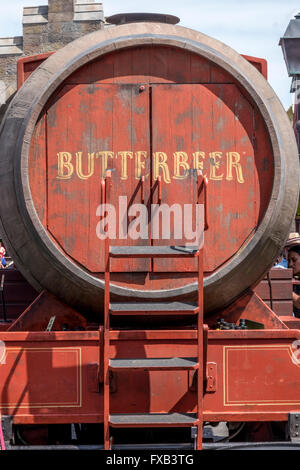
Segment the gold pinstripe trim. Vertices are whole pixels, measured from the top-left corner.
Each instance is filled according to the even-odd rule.
[[[75,353],[76,361],[75,368],[76,366],[76,402],[63,402],[51,403],[40,402],[16,403],[11,402],[7,403],[0,402],[0,409],[15,408],[19,409],[22,408],[63,408],[74,407],[78,408],[82,407],[82,352],[81,347],[71,347],[35,348],[22,348],[6,348],[6,352],[5,359],[6,360],[8,354],[13,351],[20,352],[26,351],[37,352],[46,352],[44,351],[54,352]],[[0,368],[5,366],[5,364],[0,364]]]
[[[249,405],[253,404],[257,406],[274,405],[274,406],[291,405],[300,405],[300,396],[298,400],[247,400],[243,401],[241,400],[237,401],[229,400],[229,387],[228,380],[229,376],[228,353],[231,351],[243,350],[247,349],[251,351],[267,350],[271,350],[284,351],[290,356],[291,362],[295,367],[299,368],[300,364],[293,364],[292,359],[293,351],[291,345],[284,344],[286,345],[261,345],[263,346],[251,345],[227,346],[223,346],[223,406],[242,406]],[[300,381],[300,374],[299,379]]]

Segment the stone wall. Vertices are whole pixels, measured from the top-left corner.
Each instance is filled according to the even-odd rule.
[[[95,0],[48,0],[48,5],[33,7],[24,7],[23,12],[23,37],[0,38],[0,122],[11,98],[15,92],[17,87],[17,62],[19,58],[23,57],[56,50],[81,36],[104,27],[104,19],[102,3],[95,2]]]

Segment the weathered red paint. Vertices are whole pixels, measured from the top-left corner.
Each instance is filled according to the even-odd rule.
[[[280,319],[254,291],[248,290],[244,295],[239,298],[236,302],[209,317],[207,321],[210,327],[214,328],[219,318],[226,318],[226,321],[238,324],[241,318],[245,318],[252,321],[262,323],[266,329],[277,329],[286,328],[285,324]]]
[[[22,86],[25,81],[38,66],[51,55],[56,52],[49,52],[47,53],[39,54],[32,56],[22,58],[18,60],[17,67],[18,89]],[[250,62],[267,80],[267,61],[264,59],[250,56],[241,54],[248,62]]]
[[[4,274],[4,281],[3,292],[6,315],[7,319],[12,320],[17,319],[28,306],[33,302],[37,295],[37,293],[30,285],[17,269],[11,267],[0,271],[0,280]],[[0,300],[0,320],[4,319],[3,305]],[[0,322],[0,329],[2,325]]]
[[[55,318],[52,329],[60,331],[64,328],[78,330],[87,328],[87,322],[85,318],[77,312],[59,300],[50,293],[44,291],[37,296],[37,297],[23,313],[9,326],[8,331],[45,331],[49,323],[50,319],[54,316]]]
[[[23,57],[17,61],[17,87],[18,89],[22,86],[25,81],[38,66],[51,55],[55,52],[49,52],[47,53],[39,54],[27,57]]]
[[[0,364],[0,393],[2,414],[12,414],[16,424],[44,423],[103,422],[103,391],[97,392],[97,368],[94,364],[99,364],[99,331],[89,332],[13,332],[0,334],[0,340],[5,342],[7,350],[6,364]],[[292,362],[293,342],[300,339],[299,330],[208,331],[207,362],[217,364],[215,380],[216,392],[204,394],[203,415],[205,421],[286,421],[289,412],[299,409],[300,376],[299,366]],[[111,412],[159,412],[196,410],[197,394],[191,390],[188,371],[160,371],[146,372],[129,371],[116,373],[114,377],[115,392],[111,394]],[[110,357],[160,357],[197,356],[196,330],[158,330],[126,331],[111,331]],[[168,393],[160,392],[168,389]]]
[[[168,155],[172,155],[174,151],[182,150],[187,154],[189,166],[193,167],[193,156],[202,167],[209,181],[208,200],[209,218],[213,220],[212,228],[205,233],[205,272],[212,272],[229,259],[239,248],[250,235],[258,220],[258,211],[250,203],[248,192],[258,186],[252,164],[246,161],[253,154],[253,144],[252,139],[255,116],[252,108],[234,85],[225,84],[219,85],[153,85],[152,96],[153,142],[153,153],[163,147]],[[170,184],[163,183],[163,201],[171,205],[180,202],[184,204],[195,204],[197,200],[192,179],[181,179],[185,168],[181,168]],[[191,262],[186,266],[186,261],[166,262],[160,260],[154,262],[154,269],[158,272],[196,270]],[[243,161],[237,169],[240,173],[234,171],[231,180],[226,164],[227,152],[234,149],[239,152]],[[201,149],[201,155],[195,155],[196,149]],[[172,236],[170,242],[166,239],[165,243],[175,243]],[[161,240],[155,240],[153,244],[162,244]],[[239,193],[240,197],[232,197],[235,192]],[[210,151],[213,147],[215,154]]]
[[[267,81],[268,78],[268,68],[267,61],[264,59],[246,55],[242,54],[241,53],[242,57],[243,57],[249,62],[264,76]]]
[[[275,313],[279,316],[288,315],[292,315],[293,311],[292,295],[293,287],[292,285],[293,273],[291,269],[273,268],[263,280],[256,286],[254,290]]]
[[[38,123],[32,143],[29,165],[29,176],[32,196],[41,221],[65,255],[95,274],[104,272],[104,244],[96,235],[97,218],[95,213],[101,199],[100,182],[105,167],[112,168],[113,204],[117,203],[119,195],[128,197],[128,207],[142,201],[142,193],[147,206],[158,201],[157,175],[161,176],[162,203],[195,204],[196,197],[188,177],[181,179],[187,168],[202,168],[209,180],[208,203],[208,217],[215,221],[206,233],[204,256],[204,271],[208,274],[216,270],[232,257],[241,246],[249,240],[263,216],[269,201],[273,178],[273,158],[269,140],[260,114],[248,99],[246,92],[241,92],[230,75],[205,59],[190,53],[161,46],[129,49],[110,54],[86,66],[68,77],[58,93],[51,98]],[[147,260],[113,260],[112,270],[116,272],[174,272],[198,271],[192,261],[172,260],[155,260],[152,269]],[[143,288],[155,288],[156,279],[146,275],[143,279]],[[160,289],[170,287],[170,280],[159,274]],[[130,244],[133,240],[118,237],[114,244]],[[129,284],[139,288],[140,280],[130,277]],[[134,242],[157,244],[163,242],[149,239]],[[141,180],[144,175],[143,191]]]
[[[59,315],[59,328],[69,314],[78,320],[77,326],[87,328],[86,322],[77,314],[43,293],[12,327],[10,332],[0,334],[7,350],[6,363],[0,365],[0,401],[2,414],[13,414],[15,424],[95,422],[104,423],[105,447],[109,447],[109,413],[199,411],[197,424],[201,430],[202,421],[287,421],[288,413],[300,407],[299,394],[300,388],[299,365],[293,361],[294,341],[300,339],[300,331],[288,329],[288,322],[276,316],[257,294],[249,290],[236,302],[208,319],[211,329],[219,317],[236,322],[242,318],[262,322],[266,329],[261,331],[216,331],[203,329],[203,312],[200,308],[197,328],[158,330],[109,330],[108,297],[110,270],[114,271],[113,280],[139,289],[176,287],[197,278],[201,287],[203,272],[210,274],[227,262],[249,241],[263,217],[269,202],[274,178],[273,152],[263,118],[248,94],[229,73],[205,59],[190,52],[166,46],[146,46],[116,51],[90,63],[68,77],[42,110],[31,144],[28,172],[32,197],[41,222],[64,255],[91,272],[106,277],[105,327],[95,331],[71,332],[16,332],[12,330],[36,327],[44,329],[51,313]],[[199,273],[193,260],[112,260],[112,266],[105,253],[105,243],[96,237],[96,213],[98,204],[105,199],[104,177],[111,177],[110,202],[116,203],[119,195],[128,196],[129,206],[135,202],[167,204],[203,202],[191,174],[184,176],[184,171],[193,167],[204,171],[209,181],[207,201],[209,225],[204,246],[204,263],[199,259]],[[110,380],[108,366],[109,358],[187,357],[200,356],[197,379],[199,393],[195,393],[195,371],[117,371]],[[20,62],[23,81],[43,58]],[[266,76],[266,65],[263,60],[252,58],[251,62]],[[119,237],[114,243],[119,245],[132,243]],[[203,303],[203,290],[199,289],[199,305]],[[202,435],[198,432],[198,448]],[[146,243],[158,243],[150,238]]]

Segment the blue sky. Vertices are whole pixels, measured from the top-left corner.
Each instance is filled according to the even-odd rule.
[[[292,102],[292,96],[289,92],[291,80],[288,76],[280,47],[278,43],[280,38],[284,33],[289,22],[300,9],[300,0],[204,0],[153,0],[149,1],[139,0],[103,0],[105,16],[123,12],[135,12],[139,11],[169,13],[181,18],[180,25],[200,31],[210,36],[217,38],[242,54],[250,55],[267,59],[269,70],[269,81],[285,107],[288,108]],[[47,4],[47,0],[0,0],[0,37],[5,37],[22,35],[22,10],[24,6],[30,6]]]

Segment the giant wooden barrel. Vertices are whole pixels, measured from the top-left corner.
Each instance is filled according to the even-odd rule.
[[[299,188],[298,154],[292,129],[286,113],[271,87],[260,73],[240,55],[222,43],[195,31],[178,26],[155,23],[139,23],[113,27],[90,34],[71,43],[48,58],[27,80],[13,99],[1,127],[0,194],[1,233],[16,264],[31,284],[38,290],[45,289],[87,315],[101,315],[103,307],[104,277],[104,243],[97,235],[97,208],[101,201],[101,178],[112,168],[112,203],[116,204],[119,196],[127,197],[127,207],[141,201],[141,177],[144,176],[144,197],[146,204],[157,199],[157,177],[162,177],[161,198],[166,205],[194,203],[194,189],[190,169],[202,169],[208,180],[208,205],[209,229],[205,232],[204,249],[205,290],[204,297],[206,314],[230,303],[259,280],[273,263],[286,239],[295,214]],[[115,260],[112,266],[112,293],[118,299],[167,299],[194,298],[197,288],[196,265],[190,260],[139,260]],[[119,234],[113,244],[173,244],[173,240],[124,240]]]

